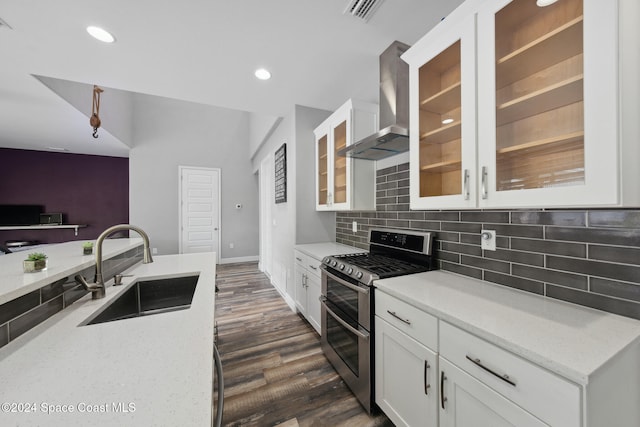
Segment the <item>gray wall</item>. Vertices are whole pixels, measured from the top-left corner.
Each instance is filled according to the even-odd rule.
[[[130,223],[141,226],[150,236],[152,246],[158,248],[158,253],[165,254],[177,253],[179,247],[178,166],[221,168],[221,258],[258,257],[258,183],[247,154],[249,150],[249,113],[159,97],[136,94],[134,105],[134,125],[133,132],[135,144],[130,151]],[[238,202],[244,207],[239,210],[234,209]],[[234,250],[229,247],[230,242],[234,242]]]
[[[405,163],[377,170],[377,204],[375,212],[350,212],[337,214],[337,241],[367,249],[367,231],[372,226],[434,231],[437,242],[437,256],[442,269],[510,287],[635,318],[640,319],[640,210],[620,209],[575,209],[428,211],[409,211],[409,164]],[[486,251],[481,249],[480,233],[483,228],[497,231],[497,251]],[[351,230],[352,221],[359,222],[359,231],[355,234]]]
[[[335,225],[335,214],[330,212],[316,212],[314,195],[315,181],[315,144],[313,129],[327,117],[331,112],[296,105],[293,110],[283,118],[279,125],[260,148],[253,159],[255,169],[259,169],[261,161],[268,156],[273,156],[275,152],[283,143],[287,143],[287,202],[277,204],[271,199],[271,219],[266,222],[272,226],[271,257],[271,265],[264,266],[271,277],[273,284],[293,298],[294,294],[294,277],[293,252],[295,244],[328,241],[334,241]]]

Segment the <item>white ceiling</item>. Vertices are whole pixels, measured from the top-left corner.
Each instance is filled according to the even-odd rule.
[[[18,0],[0,0],[0,17],[12,28],[0,27],[0,147],[44,150],[48,147],[62,147],[78,153],[127,156],[128,146],[101,128],[98,141],[92,138],[87,116],[65,101],[37,79],[34,75],[133,92],[166,97],[274,116],[288,115],[294,104],[333,110],[349,98],[378,102],[378,56],[394,39],[412,45],[463,0],[385,0],[368,23],[343,13],[347,0]],[[92,39],[84,29],[89,25],[100,25],[114,34],[117,41],[109,46]],[[260,66],[272,71],[273,78],[266,82],[255,79],[252,72]],[[87,110],[91,108],[91,90],[86,94]]]

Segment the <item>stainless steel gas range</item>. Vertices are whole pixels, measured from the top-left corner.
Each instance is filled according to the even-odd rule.
[[[369,233],[369,253],[329,256],[324,258],[322,264],[321,327],[321,344],[325,355],[368,412],[372,413],[374,406],[374,332],[374,280],[427,271],[435,268],[435,260],[432,254],[433,237],[431,233],[388,229],[372,228]]]

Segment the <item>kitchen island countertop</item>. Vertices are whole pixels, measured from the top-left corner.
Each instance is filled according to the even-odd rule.
[[[95,255],[82,255],[82,241],[71,241],[63,243],[40,246],[33,251],[25,250],[0,256],[0,304],[10,301],[48,284],[71,275],[95,264]],[[142,246],[142,238],[122,238],[120,239],[106,239],[103,243],[103,260],[114,257],[138,246]],[[44,271],[32,273],[23,273],[22,262],[30,252],[44,252],[48,257],[48,268]]]
[[[0,426],[142,426],[209,425],[211,421],[213,360],[213,344],[215,281],[215,253],[197,254],[156,256],[152,264],[139,264],[126,271],[122,286],[116,287],[107,282],[106,297],[95,301],[88,295],[0,349],[0,401],[3,405],[0,415]],[[200,274],[191,306],[187,309],[123,320],[80,326],[139,279],[186,276]]]

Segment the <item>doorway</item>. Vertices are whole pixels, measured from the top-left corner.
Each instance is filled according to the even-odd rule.
[[[220,168],[208,168],[179,166],[180,189],[179,194],[180,209],[179,218],[179,253],[185,253],[216,252],[216,264],[220,258]]]

